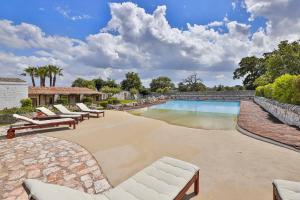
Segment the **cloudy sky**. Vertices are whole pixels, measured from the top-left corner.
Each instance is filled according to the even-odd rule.
[[[300,36],[300,0],[179,0],[137,0],[133,1],[109,0],[51,0],[46,1],[34,0],[23,1],[19,0],[1,1],[0,12],[0,76],[18,77],[24,68],[30,65],[37,66],[47,64],[55,64],[61,66],[64,70],[64,76],[59,79],[58,85],[69,85],[76,77],[89,78],[111,78],[121,81],[127,71],[134,71],[139,73],[146,87],[152,78],[162,75],[171,77],[174,82],[178,82],[193,72],[198,72],[206,85],[212,86],[216,84],[234,85],[240,84],[242,80],[232,80],[232,74],[242,57],[253,55],[259,56],[264,52],[273,50],[280,40],[297,40]]]

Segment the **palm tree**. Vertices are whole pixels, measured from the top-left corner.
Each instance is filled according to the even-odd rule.
[[[52,86],[55,87],[56,83],[56,80],[57,76],[63,76],[63,72],[62,74],[63,69],[59,67],[55,66],[54,65],[53,78]]]
[[[31,77],[32,85],[33,87],[37,86],[35,85],[35,81],[34,77],[36,76],[37,68],[35,67],[29,67],[31,66],[28,67],[24,69],[24,73],[23,73],[20,75],[26,76],[27,74]]]
[[[49,86],[52,87],[53,85],[53,81],[54,75],[56,71],[56,69],[57,67],[53,65],[47,65],[49,80]]]
[[[40,78],[40,87],[45,87],[45,83],[46,77],[47,77],[49,73],[48,72],[48,68],[45,66],[40,66],[42,67],[38,67],[36,71],[37,76],[41,77]]]

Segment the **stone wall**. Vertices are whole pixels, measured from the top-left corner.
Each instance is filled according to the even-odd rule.
[[[28,98],[28,87],[26,83],[12,82],[0,82],[0,110],[6,108],[19,107],[20,105],[20,100],[26,98]]]
[[[270,113],[279,120],[284,123],[289,125],[293,125],[299,127],[300,129],[300,106],[288,104],[280,103],[276,101],[264,98],[265,97],[255,97],[254,99],[254,103],[255,102],[263,108]]]
[[[254,97],[254,91],[207,91],[203,92],[181,92],[171,93],[170,96],[171,99],[182,100],[220,100],[231,101],[248,100],[252,100]]]

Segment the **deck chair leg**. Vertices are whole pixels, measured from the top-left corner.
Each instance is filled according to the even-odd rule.
[[[6,138],[9,139],[11,139],[15,137],[15,130],[11,129],[8,129],[7,132]]]
[[[195,174],[196,178],[194,184],[194,191],[195,195],[198,195],[199,191],[199,170],[196,175]]]
[[[76,129],[76,123],[73,123],[73,129]]]

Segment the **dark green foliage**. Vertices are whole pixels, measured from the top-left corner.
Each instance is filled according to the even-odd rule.
[[[258,58],[254,56],[250,56],[252,57],[246,57],[241,60],[239,64],[240,67],[235,70],[234,73],[233,79],[238,79],[244,77],[243,84],[244,85],[246,89],[250,90],[255,89],[254,81],[258,78],[265,73],[266,69],[265,68],[264,59],[262,58]]]
[[[91,105],[93,101],[93,98],[91,97],[84,97],[82,101],[84,103],[88,105]]]
[[[129,72],[126,74],[126,78],[121,82],[121,88],[124,90],[129,91],[133,88],[137,89],[139,90],[142,86],[142,84],[138,74],[134,72]]]
[[[178,85],[178,90],[182,92],[191,92],[200,91],[204,91],[206,90],[206,86],[205,86],[200,78],[197,73],[195,73],[189,76],[181,82]]]
[[[120,100],[116,99],[118,98],[112,97],[107,100],[108,102],[108,104],[112,104],[115,105],[120,103]]]
[[[159,77],[155,79],[152,79],[151,83],[150,84],[150,88],[152,92],[158,92],[163,93],[172,89],[175,87],[170,78],[162,76]],[[163,91],[165,92],[162,92]]]
[[[68,105],[69,103],[68,98],[66,97],[59,97],[61,98],[57,99],[56,104]]]
[[[144,96],[149,95],[151,92],[149,88],[146,88],[142,86],[140,89],[139,93]]]
[[[71,86],[74,87],[83,87],[91,89],[95,89],[96,88],[95,85],[94,81],[82,79],[83,78],[78,78],[74,81],[73,82]]]
[[[266,85],[269,83],[274,83],[275,79],[285,74],[297,75],[300,74],[300,42],[298,41],[293,42],[289,43],[288,41],[283,41],[278,45],[278,49],[275,50],[269,53],[265,53],[262,58],[258,58],[254,56],[248,57],[243,58],[239,64],[240,67],[235,70],[233,78],[235,79],[244,78],[243,85],[248,89],[253,89],[258,86]]]
[[[100,101],[99,104],[101,106],[104,108],[107,108],[108,102],[109,101]]]
[[[111,88],[116,88],[120,86],[114,81],[116,80],[108,79],[106,81],[100,78],[97,79],[93,79],[92,81],[93,81],[95,86],[98,91],[99,91],[105,86],[107,86]]]
[[[23,114],[30,113],[35,111],[33,107],[23,107],[19,108],[15,107],[15,108],[6,109],[0,110],[0,114]]]
[[[27,107],[32,108],[33,107],[32,100],[30,98],[27,98],[23,99],[20,101],[21,105],[22,108]]]

